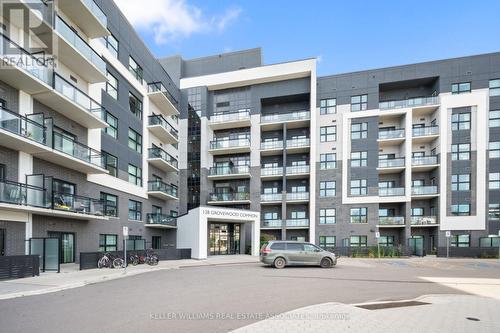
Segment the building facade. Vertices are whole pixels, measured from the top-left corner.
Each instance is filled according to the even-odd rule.
[[[122,249],[122,227],[129,227],[128,248],[191,248],[194,259],[213,255],[243,253],[258,254],[261,239],[307,240],[325,248],[384,246],[403,247],[418,255],[439,252],[448,243],[472,255],[498,245],[500,222],[500,53],[474,56],[320,77],[316,75],[316,58],[265,65],[259,48],[187,60],[179,56],[156,59],[111,0],[60,0],[56,2],[14,1],[2,7],[2,64],[0,71],[0,250],[3,255],[29,254],[31,239],[60,238],[62,263],[78,261],[78,253]],[[31,25],[35,38],[25,34],[22,17],[32,19],[36,11],[42,19]]]

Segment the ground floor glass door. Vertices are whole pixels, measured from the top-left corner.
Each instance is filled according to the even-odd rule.
[[[424,256],[424,237],[422,236],[412,236],[409,240],[409,246],[411,250],[411,254],[413,255],[420,256]]]
[[[210,255],[240,254],[240,224],[214,223],[209,223],[209,239]]]
[[[53,232],[48,232],[48,238],[59,238],[60,242],[60,263],[71,263],[75,262],[75,233]]]

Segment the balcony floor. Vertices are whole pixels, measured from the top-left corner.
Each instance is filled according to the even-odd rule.
[[[150,196],[163,200],[178,200],[178,198],[172,195],[166,193],[162,191],[147,191],[148,196]]]
[[[164,127],[160,125],[148,125],[147,127],[150,132],[156,137],[164,143],[167,144],[173,144],[178,143],[178,139],[168,130]]]
[[[168,229],[177,229],[177,227],[176,226],[161,224],[155,224],[145,223],[144,226],[148,228]]]
[[[246,179],[251,178],[251,177],[250,173],[243,173],[241,174],[236,174],[218,175],[208,175],[207,178],[212,180],[237,179]]]
[[[66,218],[72,220],[83,220],[87,221],[91,220],[106,221],[110,219],[106,216],[89,215],[73,212],[68,211],[43,208],[21,205],[12,204],[6,203],[0,203],[0,210],[4,210],[29,213],[46,216],[50,216]]]
[[[147,159],[148,163],[149,163],[157,168],[166,172],[178,172],[178,169],[174,167],[175,166],[171,164],[161,158],[149,158]]]
[[[247,146],[243,147],[233,147],[223,148],[213,149],[209,149],[209,152],[213,155],[223,155],[228,154],[243,153],[247,153],[251,152],[251,150],[250,146]]]
[[[217,121],[218,122],[213,122],[209,121],[208,123],[209,127],[215,130],[228,129],[235,128],[250,127],[251,125],[251,121],[249,116],[247,119],[234,120],[230,120],[225,122]]]
[[[379,174],[387,174],[396,173],[400,173],[405,170],[405,167],[403,166],[401,167],[378,167],[377,170]]]
[[[148,96],[153,103],[157,106],[162,113],[164,115],[168,117],[172,116],[173,115],[179,115],[179,112],[169,99],[166,97],[164,93],[160,91],[158,91],[154,92],[148,93]]]

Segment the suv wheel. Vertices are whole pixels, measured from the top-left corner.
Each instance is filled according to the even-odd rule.
[[[327,259],[326,257],[321,260],[320,265],[323,268],[331,268],[332,266],[332,262],[328,257]]]
[[[275,268],[281,269],[285,267],[286,263],[284,258],[280,257],[279,257],[275,259],[273,264]]]

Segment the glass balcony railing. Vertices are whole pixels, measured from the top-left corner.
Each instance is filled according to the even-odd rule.
[[[436,96],[432,96],[428,97],[419,97],[402,100],[379,102],[379,109],[382,110],[392,109],[416,107],[428,105],[434,105],[439,104],[439,98]]]
[[[85,5],[101,23],[103,26],[107,27],[107,17],[97,4],[92,0],[82,0],[82,1]]]
[[[211,167],[209,173],[210,176],[215,176],[234,175],[245,174],[249,174],[250,170],[250,168],[247,164],[242,166],[219,166]]]
[[[152,115],[148,117],[149,121],[149,126],[161,125],[159,126],[161,126],[177,139],[178,139],[178,132],[174,127],[170,125],[166,119],[163,116],[159,115]]]
[[[54,89],[78,105],[87,111],[93,114],[98,118],[103,119],[103,107],[82,91],[56,73],[54,73],[54,80],[53,85]]]
[[[282,176],[283,174],[283,167],[270,167],[266,168],[261,168],[261,176]]]
[[[308,227],[309,225],[309,219],[287,219],[286,222],[286,226],[289,227]]]
[[[150,180],[152,181],[148,181],[148,191],[153,192],[162,192],[166,194],[174,197],[177,198],[177,192],[178,190],[176,186],[169,184],[166,183],[159,180]]]
[[[310,119],[310,111],[306,110],[299,110],[301,111],[296,111],[288,113],[276,114],[265,115],[261,115],[261,123],[267,123],[282,122],[291,121],[306,120]]]
[[[439,127],[437,126],[428,126],[426,127],[417,127],[412,129],[412,133],[413,137],[427,136],[434,135],[438,135],[439,133]]]
[[[282,193],[265,193],[261,194],[261,200],[262,202],[275,201],[281,201],[282,199]]]
[[[236,192],[234,193],[213,193],[209,194],[209,201],[220,201],[224,202],[239,201],[249,201],[250,199],[250,193],[248,192]]]
[[[88,215],[103,216],[104,208],[104,202],[100,200],[90,198],[71,194],[59,193],[53,193],[52,198],[52,205],[53,209],[66,211]]]
[[[395,129],[387,130],[381,129],[383,130],[379,130],[379,134],[378,138],[382,140],[389,139],[393,139],[404,138],[405,136],[405,130],[403,129]]]
[[[310,171],[310,166],[308,165],[300,165],[298,166],[287,166],[286,169],[286,175],[300,174],[309,173]]]
[[[286,140],[286,144],[287,148],[293,148],[302,147],[306,147],[310,145],[310,139],[308,138],[299,138],[297,139],[290,139]]]
[[[250,147],[250,139],[248,138],[241,138],[237,139],[221,139],[215,140],[210,142],[210,149],[220,149],[244,147]]]
[[[404,225],[405,223],[405,218],[402,216],[386,216],[384,217],[379,217],[379,225]]]
[[[283,149],[283,141],[263,141],[265,142],[261,142],[261,150],[274,149]]]
[[[102,72],[103,74],[106,73],[106,64],[104,60],[92,49],[93,48],[77,34],[74,31],[63,19],[56,15],[55,22],[55,30],[69,43],[90,62]]]
[[[405,188],[403,187],[395,187],[393,188],[379,188],[379,196],[404,196],[405,194]]]
[[[153,83],[148,83],[148,93],[153,93],[160,92],[164,94],[165,96],[174,106],[178,104],[178,100],[173,96],[171,92],[166,89],[162,82],[151,82]]]
[[[434,225],[438,224],[437,217],[435,216],[411,216],[411,222],[410,220],[411,225]]]
[[[430,195],[437,194],[438,192],[438,187],[433,185],[429,185],[431,186],[416,186],[412,187],[412,195]]]
[[[293,201],[294,200],[309,200],[309,192],[288,192],[286,195],[286,199],[289,200]]]
[[[171,165],[175,168],[177,169],[178,167],[178,161],[164,150],[158,147],[148,148],[148,153],[149,153],[148,157],[151,159],[155,158],[159,158],[163,160]]]
[[[9,181],[0,179],[0,202],[4,203],[36,207],[43,208],[50,208],[50,204],[47,200],[47,191],[42,188],[16,182]]]
[[[430,156],[424,156],[412,157],[412,164],[413,166],[430,165],[435,165],[439,163],[438,160],[438,156],[436,155],[432,155]]]
[[[0,128],[22,137],[26,138],[38,143],[42,144],[46,144],[46,127],[32,120],[25,116],[22,116],[16,113],[6,109],[0,107]]]
[[[282,227],[283,223],[284,222],[280,219],[275,219],[277,220],[263,220],[262,223],[262,227]]]
[[[223,113],[212,115],[210,118],[210,123],[232,122],[235,121],[249,120],[250,118],[250,109],[244,109],[234,112]]]
[[[403,158],[396,158],[392,159],[379,159],[378,163],[378,167],[381,168],[387,168],[404,167],[405,165],[405,159]]]
[[[175,227],[177,226],[177,218],[169,215],[156,213],[148,213],[146,216],[146,224],[156,224]]]
[[[104,168],[104,160],[102,154],[98,151],[93,149],[70,138],[69,137],[57,132],[53,132],[53,141],[52,139],[53,149],[88,163],[95,165],[99,167]]]

